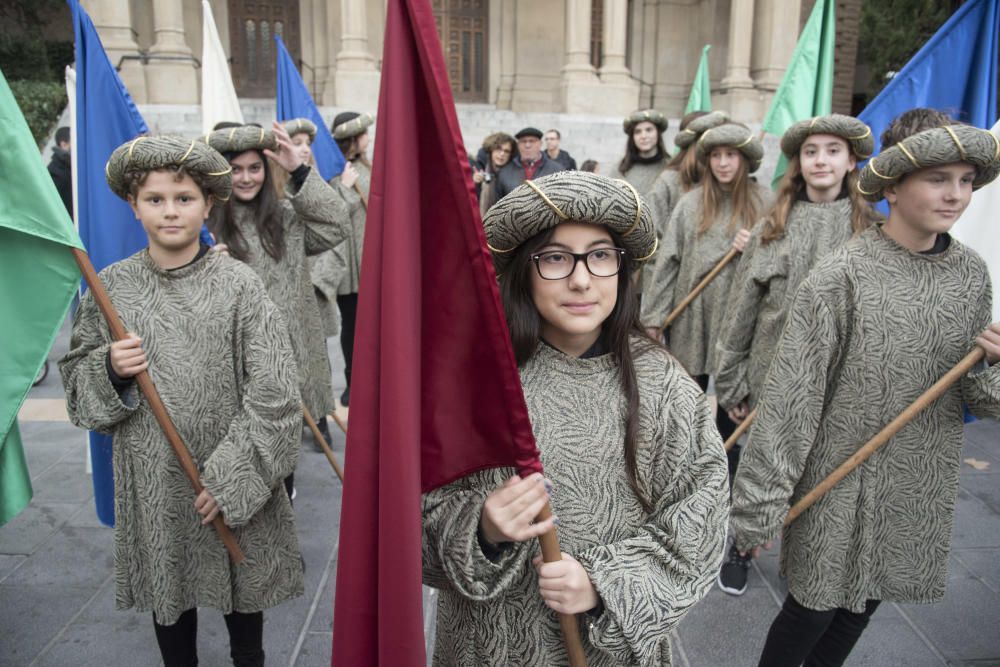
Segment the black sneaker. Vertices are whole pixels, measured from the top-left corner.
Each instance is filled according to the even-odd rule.
[[[742,595],[747,590],[748,572],[752,558],[749,554],[745,556],[741,555],[734,544],[729,548],[728,559],[721,567],[717,579],[718,586],[725,593],[736,596]]]
[[[340,400],[341,404],[345,407],[349,407],[350,387],[348,386],[341,395]]]

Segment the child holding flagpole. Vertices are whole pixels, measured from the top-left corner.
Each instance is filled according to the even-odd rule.
[[[263,610],[303,593],[302,572],[292,509],[280,482],[295,469],[301,413],[294,361],[282,315],[268,297],[259,278],[244,265],[199,243],[200,230],[213,205],[228,199],[232,186],[227,160],[205,144],[171,137],[140,137],[115,150],[106,169],[111,190],[128,201],[150,239],[148,248],[100,272],[111,299],[131,336],[114,342],[89,290],[75,315],[68,354],[60,362],[70,418],[80,427],[114,434],[116,607],[152,611],[157,641],[166,666],[197,664],[197,606],[222,610],[230,636],[231,657],[236,666],[263,666]],[[204,491],[196,498],[150,407],[136,389],[135,376],[147,368],[200,473]],[[209,524],[220,513],[233,532],[247,560],[238,565],[231,563],[225,546]]]
[[[436,665],[507,664],[565,664],[567,659],[555,613],[582,614],[584,647],[589,665],[670,665],[670,629],[707,592],[721,557],[728,501],[726,468],[721,442],[704,395],[675,360],[641,331],[631,272],[652,256],[657,243],[650,212],[633,186],[590,173],[567,171],[522,184],[491,208],[484,221],[529,414],[547,476],[513,477],[508,469],[479,472],[427,494],[424,499],[424,581],[440,590],[434,661]],[[543,564],[534,538],[559,524],[563,560]],[[535,523],[536,515],[549,499],[556,517]]]
[[[1000,143],[990,132],[956,123],[940,112],[920,108],[900,115],[882,136],[882,150],[861,172],[858,188],[868,201],[888,200],[889,218],[859,235],[818,264],[796,293],[758,402],[759,411],[734,483],[732,527],[739,550],[750,554],[782,532],[782,569],[788,580],[788,595],[768,634],[760,666],[843,665],[881,601],[931,603],[943,598],[958,482],[963,429],[963,403],[980,416],[1000,416],[1000,322],[990,325],[991,289],[985,262],[947,233],[970,201],[973,190],[994,180],[1000,172]],[[799,500],[971,351],[974,344],[983,348],[988,365],[968,373],[782,531],[790,505]]]

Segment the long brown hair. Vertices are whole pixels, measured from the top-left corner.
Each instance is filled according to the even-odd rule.
[[[284,257],[285,249],[284,228],[282,224],[279,199],[272,184],[272,174],[268,161],[261,152],[255,150],[262,162],[265,175],[263,184],[256,197],[247,205],[253,206],[255,227],[263,248],[274,260],[279,261]],[[233,195],[225,205],[213,207],[209,220],[209,228],[219,242],[225,243],[231,256],[238,260],[246,262],[249,256],[249,249],[245,238],[235,220],[233,209],[237,199]],[[243,153],[226,152],[222,155],[230,162]]]
[[[627,173],[641,158],[639,150],[635,145],[632,132],[628,134],[624,156],[620,162],[618,168],[619,173],[623,175]],[[663,139],[663,134],[658,127],[654,123],[657,133],[657,138],[656,155],[662,157],[666,155],[666,151]],[[651,121],[642,121],[646,123]]]
[[[696,231],[697,236],[701,236],[715,224],[718,211],[724,198],[728,195],[732,197],[733,211],[727,225],[727,233],[731,234],[740,228],[750,229],[759,218],[763,204],[761,196],[750,177],[746,157],[741,154],[740,165],[729,191],[725,191],[712,172],[708,163],[709,155],[704,159],[704,178],[702,182],[702,218]]]
[[[668,163],[664,169],[677,170],[681,179],[682,190],[686,193],[701,182],[704,168],[697,156],[696,143],[691,143],[686,148],[679,151]],[[683,117],[680,124],[680,130],[683,131],[691,121],[708,114],[704,111],[692,111]]]
[[[788,217],[801,192],[807,187],[802,173],[799,156],[795,155],[788,161],[787,168],[779,184],[775,202],[761,222],[764,226],[760,242],[765,245],[771,242],[781,239],[784,235]],[[866,229],[877,220],[880,216],[861,195],[857,187],[860,170],[856,167],[845,174],[842,187],[846,189],[851,202],[851,225],[853,234],[858,234]]]
[[[639,423],[639,395],[632,343],[638,341],[640,355],[655,348],[656,344],[644,334],[639,320],[638,299],[630,276],[635,268],[633,260],[627,254],[623,259],[619,276],[616,304],[602,326],[601,335],[618,363],[620,384],[626,401],[625,418],[624,458],[628,484],[645,512],[652,512],[652,504],[639,477],[637,458]],[[531,272],[535,270],[530,256],[551,242],[555,229],[551,228],[540,233],[522,243],[516,251],[508,268],[500,279],[500,290],[517,365],[522,366],[532,358],[541,339],[542,321],[532,298]],[[622,237],[615,232],[608,230],[615,245],[622,248]]]

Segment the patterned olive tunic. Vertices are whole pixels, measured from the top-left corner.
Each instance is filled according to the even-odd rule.
[[[334,410],[330,365],[326,349],[324,331],[306,260],[307,255],[315,255],[330,249],[346,237],[348,224],[347,209],[331,187],[312,169],[297,194],[286,189],[286,198],[280,201],[280,213],[285,233],[285,254],[278,262],[264,250],[254,222],[254,206],[235,199],[231,200],[235,220],[246,241],[249,251],[247,262],[262,279],[268,294],[281,311],[288,326],[299,374],[299,382],[303,401],[316,420]]]
[[[677,204],[660,245],[651,283],[644,288],[641,321],[645,327],[660,327],[670,312],[712,269],[730,251],[735,233],[727,231],[732,213],[732,200],[727,194],[719,204],[715,223],[699,237],[697,230],[703,217],[703,186],[698,186],[683,196]],[[715,366],[715,344],[722,318],[727,314],[729,285],[736,270],[736,260],[730,262],[693,302],[673,322],[669,331],[670,349],[688,372],[694,376],[713,373]],[[771,202],[771,190],[755,183],[751,186],[761,203],[758,210],[762,213]]]
[[[970,351],[974,340],[989,324],[991,293],[986,266],[980,257],[952,238],[949,248],[936,256],[913,253],[897,244],[874,226],[822,261],[806,279],[793,300],[787,323],[763,388],[758,413],[734,483],[732,525],[740,548],[764,543],[778,533],[790,505],[811,490]],[[782,566],[792,595],[802,604],[817,611],[840,607],[860,612],[868,599],[907,602],[934,602],[944,596],[963,435],[963,401],[978,415],[1000,417],[1000,365],[966,376],[783,531]]]
[[[349,212],[350,224],[346,230],[346,239],[333,249],[309,259],[310,272],[313,285],[322,296],[318,296],[326,335],[335,335],[333,324],[336,320],[336,296],[358,293],[360,278],[360,266],[367,209],[364,203],[369,197],[371,169],[356,159],[353,163],[359,174],[357,186],[363,194],[364,201],[355,188],[347,188],[341,184],[339,175],[331,180],[330,184]]]
[[[853,233],[851,222],[852,204],[848,197],[827,203],[813,203],[804,199],[794,202],[788,215],[784,236],[762,245],[763,224],[756,225],[736,270],[729,293],[729,301],[718,339],[715,387],[720,405],[730,409],[745,399],[754,406],[784,324],[790,302],[798,287],[818,261],[850,239]]]
[[[685,194],[680,174],[676,169],[664,169],[656,179],[650,189],[645,195],[647,202],[654,207],[654,224],[657,237],[662,244],[673,211],[681,197]],[[644,263],[642,270],[642,286],[652,285],[656,263],[655,259]]]
[[[520,372],[526,400],[545,470],[554,487],[552,506],[561,521],[559,536],[562,550],[582,562],[605,606],[598,618],[581,615],[583,641],[590,667],[614,665],[671,665],[669,634],[686,610],[708,592],[721,559],[727,511],[727,473],[721,442],[704,395],[673,359],[652,345],[636,358],[640,403],[640,448],[637,459],[639,474],[655,507],[647,516],[627,485],[623,451],[625,399],[620,389],[617,364],[611,354],[588,359],[572,358],[544,344]],[[531,559],[538,553],[537,541],[507,545],[496,562],[486,559],[476,537],[484,498],[511,474],[510,470],[492,470],[473,475],[424,496],[424,582],[440,590],[434,659],[435,665],[567,665],[556,615],[543,604]]]
[[[202,472],[202,481],[218,502],[248,560],[233,566],[214,528],[203,525],[193,505],[195,495],[149,407],[133,383],[120,397],[109,378],[107,365],[111,336],[88,291],[75,315],[69,352],[60,363],[70,417],[77,426],[112,434],[116,522],[114,552],[117,608],[154,612],[159,623],[173,624],[182,612],[200,605],[224,611],[257,612],[303,593],[302,573],[292,511],[281,481],[294,470],[297,459],[301,414],[294,361],[282,316],[268,298],[258,277],[244,264],[212,252],[190,265],[170,272],[158,269],[145,250],[100,272],[126,328],[142,338],[151,376],[182,438]]]

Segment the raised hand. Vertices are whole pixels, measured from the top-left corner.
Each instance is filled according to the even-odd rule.
[[[296,147],[292,142],[290,136],[281,124],[273,120],[272,129],[278,144],[278,151],[274,152],[268,149],[264,149],[264,154],[273,160],[283,168],[290,173],[303,164],[303,160]]]

